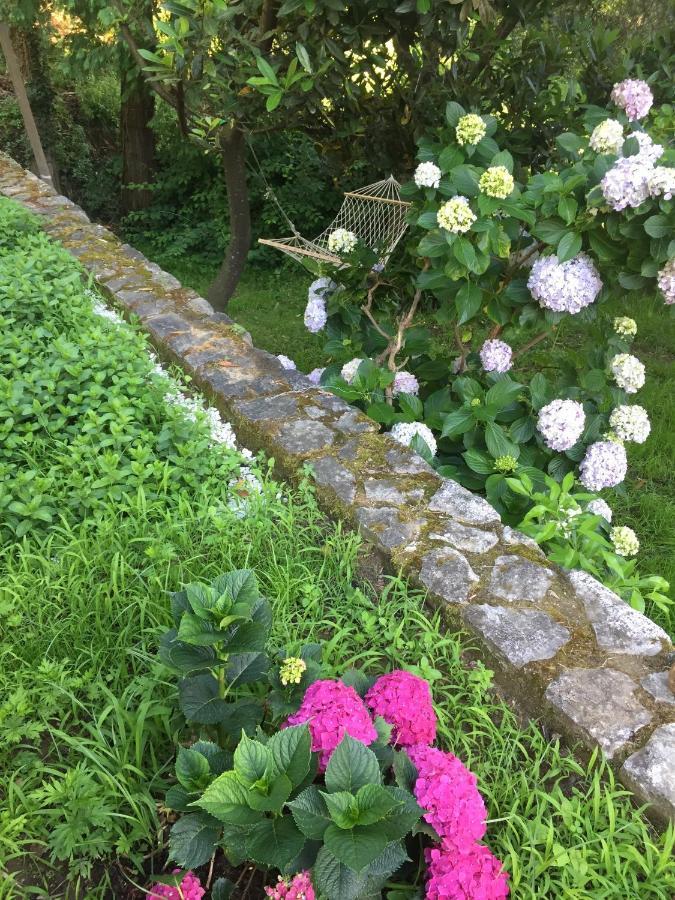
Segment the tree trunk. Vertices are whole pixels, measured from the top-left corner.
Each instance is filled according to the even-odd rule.
[[[220,139],[220,149],[227,190],[230,233],[230,239],[225,258],[217,275],[208,292],[208,300],[217,311],[225,311],[228,303],[236,288],[244,269],[251,242],[251,221],[246,168],[246,148],[244,134],[238,127],[231,127],[223,130]]]
[[[141,73],[127,60],[123,60],[121,66],[120,140],[122,157],[121,214],[125,215],[131,212],[145,209],[152,203],[152,190],[148,188],[135,188],[130,185],[151,183],[155,173],[155,136],[149,124],[154,114],[154,96]]]

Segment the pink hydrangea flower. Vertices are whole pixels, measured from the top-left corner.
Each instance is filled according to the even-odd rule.
[[[509,895],[508,874],[503,870],[500,862],[485,845],[474,844],[467,853],[459,853],[453,846],[443,844],[440,848],[434,848],[426,850],[427,871],[426,900],[499,900]]]
[[[392,738],[393,743],[405,747],[432,743],[436,736],[436,718],[429,686],[425,680],[404,670],[396,670],[379,678],[366,694],[365,701],[375,716],[380,716],[393,727]]]
[[[476,786],[477,779],[455,755],[431,747],[417,746],[407,751],[418,771],[418,775],[413,792],[419,804],[426,811],[423,817],[436,831],[446,844],[454,846],[459,851],[466,851],[485,835],[487,812],[481,796]]]
[[[367,708],[354,688],[339,681],[319,680],[309,686],[299,709],[287,719],[285,726],[308,723],[312,741],[312,750],[319,752],[319,770],[324,772],[332,753],[347,732],[353,738],[367,745],[377,740],[377,733]]]
[[[627,116],[630,121],[638,120],[646,116],[653,103],[653,95],[649,86],[645,81],[637,79],[627,79],[614,85],[611,94],[611,100],[619,107],[625,110]]]
[[[199,878],[190,872],[187,872],[180,883],[180,891],[176,886],[165,884],[155,884],[151,889],[149,895],[149,900],[161,900],[161,898],[168,898],[168,900],[201,900],[205,894],[205,890],[202,886]],[[180,872],[180,869],[175,869],[174,873]]]
[[[311,881],[309,871],[304,871],[297,874],[291,879],[279,877],[276,885],[265,887],[265,894],[274,900],[308,900],[315,900],[315,893]]]

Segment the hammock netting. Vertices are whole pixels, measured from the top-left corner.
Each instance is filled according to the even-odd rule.
[[[384,265],[407,229],[406,214],[411,204],[400,199],[400,185],[391,175],[388,179],[345,193],[343,203],[332,224],[313,240],[308,240],[296,232],[292,237],[277,239],[259,239],[259,243],[272,247],[291,256],[311,269],[313,261],[339,266],[345,265],[344,261],[328,248],[329,236],[339,228],[354,233],[357,238],[378,255],[380,263]]]

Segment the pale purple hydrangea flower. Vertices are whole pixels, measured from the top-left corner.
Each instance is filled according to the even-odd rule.
[[[296,370],[296,365],[294,361],[288,357],[282,354],[278,354],[277,358],[281,365],[285,370]]]
[[[645,442],[650,434],[651,426],[647,411],[639,405],[620,405],[613,410],[609,418],[609,424],[614,434],[622,441],[632,441],[640,444]]]
[[[613,515],[611,507],[601,498],[598,498],[588,503],[586,508],[589,513],[600,516],[608,523],[611,523]]]
[[[415,436],[419,436],[427,445],[432,455],[435,456],[437,451],[437,443],[431,430],[425,424],[418,422],[408,423],[401,422],[393,424],[390,434],[393,439],[404,446],[410,446]]]
[[[421,162],[417,167],[414,174],[414,181],[417,187],[421,188],[423,187],[438,188],[442,174],[440,168],[432,162]]]
[[[353,382],[357,374],[358,368],[365,359],[359,358],[354,358],[342,366],[340,375],[349,385]]]
[[[419,383],[417,379],[412,373],[403,370],[396,372],[392,386],[392,392],[393,396],[397,396],[402,393],[417,395],[419,392]]]
[[[671,200],[675,194],[675,168],[663,166],[655,167],[648,179],[648,185],[650,196],[655,199],[662,196],[666,200]]]
[[[671,258],[658,273],[657,280],[658,286],[664,297],[666,305],[671,305],[675,304],[675,258]]]
[[[580,465],[580,481],[588,490],[597,491],[620,484],[624,480],[627,470],[627,458],[625,449],[622,444],[606,440],[593,443],[587,449],[584,457]]]
[[[541,409],[538,416],[537,427],[549,448],[558,452],[564,452],[575,445],[583,433],[585,425],[585,415],[582,404],[576,401],[567,399],[555,399]]]
[[[628,207],[637,208],[649,198],[649,179],[654,170],[652,165],[643,161],[637,156],[618,159],[606,173],[601,182],[601,188],[604,199],[613,210],[620,211]]]
[[[649,86],[645,81],[636,79],[627,79],[614,85],[611,94],[611,100],[619,107],[625,111],[629,121],[635,121],[644,118],[648,113],[653,103],[653,95]]]
[[[325,370],[325,367],[317,367],[308,374],[308,378],[312,384],[319,385],[320,381],[322,375]]]
[[[482,365],[485,371],[490,372],[504,373],[511,369],[512,365],[512,348],[506,343],[497,339],[488,339],[483,344],[479,353]]]
[[[662,145],[654,143],[651,137],[646,132],[632,132],[627,137],[636,139],[639,145],[639,150],[637,154],[626,158],[638,160],[646,165],[653,166],[658,159],[663,155],[664,149]]]
[[[539,301],[540,306],[559,312],[567,312],[573,315],[594,302],[602,288],[602,281],[591,259],[585,253],[580,253],[572,259],[561,263],[555,255],[549,255],[536,260],[528,277],[527,286],[534,298]]]
[[[312,333],[316,333],[323,329],[327,321],[326,300],[328,296],[338,287],[330,278],[322,277],[312,282],[309,288],[308,295],[308,300],[304,314],[304,323],[306,328]]]

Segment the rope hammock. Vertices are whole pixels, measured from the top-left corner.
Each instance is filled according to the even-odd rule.
[[[343,230],[352,234],[378,255],[380,263],[384,265],[407,229],[406,214],[411,204],[400,199],[400,185],[391,175],[389,178],[350,192],[345,192],[343,204],[330,226],[313,240],[306,239],[290,224],[294,234],[286,239],[259,239],[260,244],[272,247],[289,255],[310,268],[312,260],[337,266],[344,265],[343,259],[329,248],[329,238],[336,231]]]

